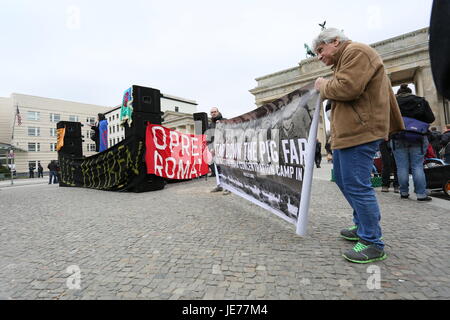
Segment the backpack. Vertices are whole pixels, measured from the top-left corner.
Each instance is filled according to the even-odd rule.
[[[419,119],[423,118],[427,110],[427,106],[428,102],[422,97],[417,96],[410,94],[412,95],[398,96],[397,101],[402,115],[412,118]]]
[[[429,124],[422,121],[416,119],[402,116],[405,126],[405,130],[402,131],[395,134],[394,139],[401,140],[406,142],[417,143],[422,143],[424,136],[428,133]]]

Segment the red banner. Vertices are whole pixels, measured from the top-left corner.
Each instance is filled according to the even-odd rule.
[[[209,152],[206,146],[206,139],[205,135],[186,134],[157,125],[148,123],[146,131],[146,153],[145,158],[147,166],[147,173],[170,179],[192,179],[207,174],[209,169],[208,164]]]

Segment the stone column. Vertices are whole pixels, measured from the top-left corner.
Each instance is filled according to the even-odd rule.
[[[435,116],[435,122],[430,125],[434,126],[441,127],[445,125],[445,121],[443,105],[442,100],[438,95],[434,82],[430,65],[426,65],[419,68],[416,72],[414,80],[416,84],[416,95],[424,97],[428,101],[433,112]]]

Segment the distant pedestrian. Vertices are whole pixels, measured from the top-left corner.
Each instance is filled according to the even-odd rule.
[[[97,152],[101,152],[107,149],[108,144],[107,141],[107,131],[108,123],[104,114],[100,113],[98,113],[97,121],[91,128],[93,131],[91,135],[91,139],[95,142],[95,151]]]
[[[316,143],[315,156],[315,163],[317,168],[321,168],[320,163],[321,165],[322,153],[322,147],[321,142],[317,139]]]
[[[226,120],[222,115],[217,107],[212,107],[210,111],[211,118],[211,122],[208,127],[208,131],[207,138],[208,148],[213,156],[213,160],[215,155],[214,146],[214,139],[216,124],[222,120]],[[222,186],[218,185],[216,187],[211,190],[211,192],[222,192],[225,196],[231,192],[227,190],[223,190]],[[214,161],[209,166],[211,170],[211,174],[210,177],[216,177]]]
[[[57,177],[57,167],[56,162],[57,161],[53,160],[49,163],[48,167],[49,171],[49,184],[52,184],[52,180],[54,184],[56,184],[58,180]]]
[[[394,179],[393,181],[394,193],[399,193],[399,186],[396,165],[392,150],[390,146],[390,142],[385,140],[380,145],[380,150],[382,162],[382,192],[388,192],[391,184],[391,174],[393,174]]]
[[[327,153],[327,159],[328,163],[332,163],[333,162],[332,158],[333,159],[332,155],[333,153],[331,147],[330,139],[328,139],[327,143],[325,145],[325,149]]]
[[[29,166],[29,178],[34,178],[34,172],[35,168],[31,163]]]
[[[38,178],[42,177],[43,179],[43,168],[39,162],[38,167]]]

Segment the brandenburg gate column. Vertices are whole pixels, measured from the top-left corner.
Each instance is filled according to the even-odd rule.
[[[431,67],[428,63],[427,65],[422,66],[417,69],[414,77],[414,81],[416,86],[416,95],[424,97],[428,101],[436,119],[432,126],[437,126],[439,130],[442,130],[445,123],[445,119],[442,98],[438,96],[436,88],[434,84]]]

